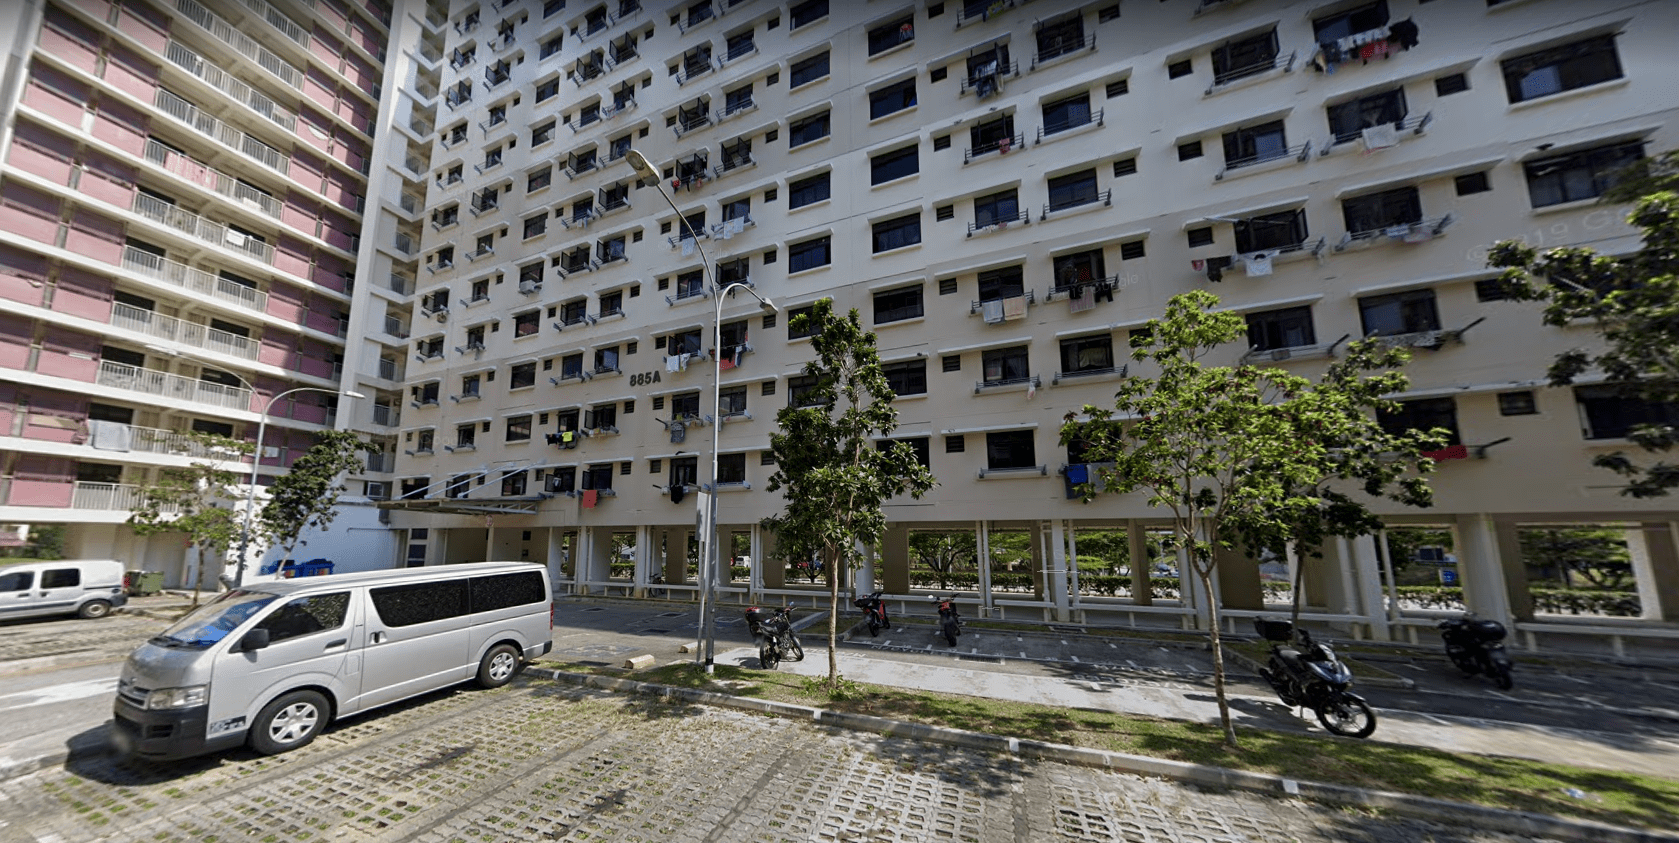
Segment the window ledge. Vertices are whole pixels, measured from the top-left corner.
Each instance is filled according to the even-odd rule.
[[[829,204],[832,202],[831,197],[812,202],[793,208],[789,208],[789,213],[794,213],[803,211],[807,209]]]
[[[535,390],[535,383],[529,385],[513,387],[509,387],[509,392],[516,392],[526,390]]]
[[[1631,81],[1630,77],[1624,76],[1621,78],[1534,98],[1516,103],[1511,103],[1507,108],[1507,112],[1513,112],[1565,100],[1628,86]]]
[[[895,255],[920,249],[923,243],[915,243],[883,251],[872,253],[871,257],[877,257]]]
[[[545,229],[544,231],[523,237],[521,241],[522,244],[528,243],[542,239],[547,236],[547,232]]]
[[[913,37],[902,40],[897,44],[886,48],[867,56],[867,60],[871,61],[882,58],[907,49],[916,43],[916,39]]]
[[[909,317],[885,322],[875,322],[873,327],[877,329],[889,327],[894,327],[913,324],[923,324],[926,318],[923,314],[922,316]]]
[[[1239,90],[1290,74],[1294,64],[1295,54],[1290,54],[1284,63],[1261,72],[1231,80],[1222,84],[1214,83],[1204,90],[1203,98],[1206,99],[1218,96],[1228,92]],[[1276,60],[1280,61],[1284,58],[1279,55]]]
[[[923,400],[929,398],[929,393],[925,392],[916,394],[899,394],[895,395],[894,402],[905,400]]]
[[[919,107],[917,103],[877,117],[870,118],[866,125],[873,126],[902,115],[916,111]]]
[[[788,153],[803,151],[830,140],[832,136],[831,129],[829,134],[800,144],[797,146],[789,146]]]
[[[714,487],[716,492],[720,493],[741,492],[751,491],[752,487],[751,482],[741,481],[736,482],[724,481],[718,481]]]
[[[1111,206],[1111,190],[1103,191],[1104,195],[1085,203],[1059,209],[1051,209],[1045,208],[1040,215],[1040,222],[1046,222],[1052,218],[1059,219],[1100,210]]]
[[[548,190],[553,186],[551,181],[548,183],[532,189],[527,189],[526,195],[529,196],[541,193]]]
[[[788,278],[802,276],[830,269],[832,265],[831,262],[820,266],[794,271],[789,271],[786,276]]]
[[[1590,198],[1558,203],[1541,207],[1531,208],[1529,212],[1530,216],[1541,216],[1578,210],[1599,205],[1599,196]]]
[[[823,76],[789,88],[789,93],[795,93],[832,78],[830,73]]]
[[[919,172],[916,172],[883,182],[876,184],[871,184],[870,190],[882,189],[898,185],[919,177]]]
[[[1041,68],[1052,67],[1069,61],[1073,59],[1093,53],[1097,50],[1096,39],[1093,34],[1085,37],[1090,43],[1085,46],[1076,48],[1051,58],[1040,61],[1034,58],[1029,65],[1027,73],[1034,72]]]
[[[1048,474],[1046,465],[1040,465],[1018,468],[992,469],[980,469],[977,474],[977,478],[981,480],[1008,480],[1044,477]]]
[[[1105,125],[1105,116],[1100,119],[1094,118],[1081,125],[1067,128],[1053,133],[1046,134],[1034,141],[1034,146],[1091,131]]]

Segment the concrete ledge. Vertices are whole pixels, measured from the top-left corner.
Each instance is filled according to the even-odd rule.
[[[627,669],[637,670],[653,666],[656,662],[655,656],[649,654],[642,654],[625,660],[622,666]]]
[[[1407,794],[1291,779],[1276,775],[1090,749],[841,712],[694,689],[679,688],[614,677],[572,673],[550,669],[533,669],[525,672],[570,684],[617,692],[648,694],[780,716],[794,717],[841,728],[990,752],[1182,781],[1202,786],[1246,790],[1287,797],[1295,795],[1318,802],[1379,808],[1402,816],[1521,835],[1595,843],[1679,843],[1679,834],[1615,826],[1598,822],[1486,807]]]

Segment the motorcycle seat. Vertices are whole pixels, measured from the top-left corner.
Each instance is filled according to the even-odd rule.
[[[1281,661],[1291,669],[1299,669],[1304,655],[1298,650],[1291,648],[1278,648],[1276,654]]]

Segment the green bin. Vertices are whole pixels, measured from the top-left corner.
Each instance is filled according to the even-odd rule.
[[[162,591],[164,576],[163,572],[153,571],[128,571],[125,579],[129,595],[138,597],[153,595]]]

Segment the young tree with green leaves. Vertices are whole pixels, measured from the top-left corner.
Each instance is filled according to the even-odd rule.
[[[958,566],[973,564],[976,559],[977,543],[973,534],[969,532],[916,531],[911,533],[908,542],[910,557],[916,562],[925,567],[937,577],[940,591],[948,590],[950,578]]]
[[[830,608],[828,627],[829,674],[825,683],[831,694],[840,688],[836,649],[841,565],[848,570],[858,562],[854,548],[878,544],[885,527],[884,504],[888,499],[906,493],[918,499],[934,486],[934,477],[918,462],[911,446],[900,442],[877,447],[876,439],[890,435],[897,427],[895,396],[882,371],[874,334],[864,329],[855,308],[845,318],[833,314],[831,300],[821,299],[809,313],[793,316],[791,328],[810,335],[816,358],[805,364],[804,372],[815,384],[793,404],[777,412],[778,431],[771,434],[770,445],[777,469],[768,482],[769,491],[784,491],[786,509],[766,522],[776,533],[780,552],[790,559],[821,559],[829,587]]]
[[[1643,249],[1623,257],[1609,257],[1583,247],[1556,248],[1540,252],[1515,240],[1499,242],[1489,253],[1488,265],[1504,269],[1499,285],[1507,299],[1545,302],[1544,324],[1561,327],[1587,320],[1594,325],[1604,344],[1602,350],[1577,348],[1562,352],[1549,367],[1548,378],[1552,386],[1568,386],[1587,373],[1600,372],[1621,397],[1640,402],[1645,418],[1626,437],[1655,460],[1643,465],[1621,451],[1595,456],[1592,464],[1616,473],[1627,482],[1620,494],[1636,498],[1664,496],[1679,484],[1679,466],[1663,457],[1679,440],[1679,324],[1679,193],[1678,158],[1671,152],[1646,165],[1646,178],[1629,184],[1664,188],[1639,198],[1627,221],[1644,232]],[[1627,188],[1618,187],[1604,197],[1625,202]]]
[[[286,473],[276,478],[269,488],[269,498],[258,515],[260,533],[268,543],[282,547],[282,559],[290,558],[303,533],[311,529],[328,530],[336,516],[339,498],[345,490],[342,480],[345,474],[365,470],[364,454],[376,452],[376,447],[364,441],[354,431],[336,430],[318,434],[316,443],[293,462]]]
[[[141,491],[138,502],[127,521],[138,535],[147,536],[173,532],[184,533],[189,545],[199,551],[200,561],[192,581],[194,606],[199,602],[206,563],[212,559],[225,560],[226,554],[239,538],[241,525],[232,503],[242,498],[237,486],[243,473],[233,465],[255,450],[252,444],[209,433],[191,432],[190,436],[200,452],[211,456],[210,460],[193,462],[189,467],[160,469],[154,482]]]
[[[1391,372],[1368,376],[1370,370],[1404,363],[1403,352],[1383,351],[1375,343],[1359,343],[1318,384],[1276,368],[1206,365],[1208,355],[1245,335],[1245,322],[1238,314],[1212,311],[1219,299],[1198,290],[1172,298],[1164,318],[1151,321],[1133,351],[1134,359],[1158,364],[1159,375],[1123,380],[1111,409],[1086,405],[1082,421],[1070,413],[1061,431],[1062,443],[1083,442],[1087,460],[1111,493],[1147,492],[1149,505],[1169,511],[1176,545],[1186,549],[1191,569],[1208,604],[1208,630],[1213,653],[1215,692],[1228,745],[1237,744],[1226,695],[1219,604],[1213,599],[1218,550],[1272,550],[1298,543],[1315,546],[1334,531],[1371,528],[1375,519],[1335,483],[1362,482],[1365,495],[1389,494],[1426,506],[1429,491],[1420,477],[1404,477],[1408,469],[1430,467],[1419,451],[1438,442],[1424,433],[1387,434],[1368,413],[1388,405],[1379,396],[1404,388],[1404,376]],[[1094,482],[1077,487],[1087,501],[1096,495]]]

